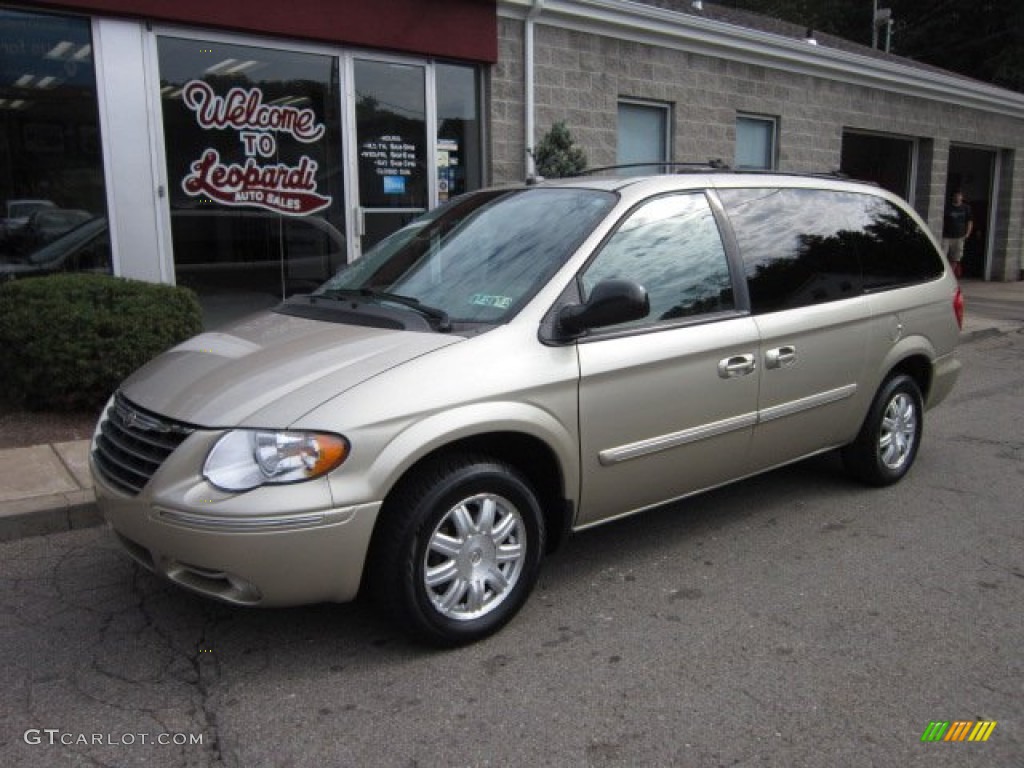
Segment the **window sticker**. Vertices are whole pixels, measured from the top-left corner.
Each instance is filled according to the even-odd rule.
[[[406,191],[406,177],[397,175],[395,176],[383,176],[383,190],[385,195],[404,195]]]
[[[478,293],[472,296],[469,303],[475,306],[487,306],[502,309],[506,309],[510,307],[512,303],[511,297]]]

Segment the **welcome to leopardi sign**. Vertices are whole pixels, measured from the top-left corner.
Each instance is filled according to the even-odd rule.
[[[326,128],[312,109],[279,104],[266,104],[261,89],[233,87],[223,96],[216,94],[212,86],[202,80],[192,80],[184,86],[181,96],[186,107],[194,113],[197,124],[204,130],[236,130],[246,158],[244,163],[224,162],[216,148],[208,147],[190,166],[190,172],[182,179],[182,187],[186,194],[195,197],[207,197],[225,206],[255,206],[289,216],[304,216],[329,207],[333,198],[319,194],[317,177],[318,163],[311,157],[303,154],[296,165],[265,162],[277,154],[280,134],[306,144],[314,143],[324,136]]]

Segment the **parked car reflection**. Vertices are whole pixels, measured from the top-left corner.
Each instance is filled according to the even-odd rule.
[[[176,283],[195,290],[203,307],[205,326],[211,329],[250,313],[273,306],[282,299],[293,294],[312,291],[347,262],[345,234],[323,217],[283,217],[260,211],[186,210],[171,211]],[[111,273],[111,252],[107,218],[98,216],[33,249],[0,255],[0,281],[61,272],[86,272]]]
[[[310,292],[347,262],[345,235],[328,220],[318,216],[290,217],[260,210],[215,209],[179,209],[171,211],[171,225],[177,283],[191,287],[201,293],[245,290],[271,293],[279,299],[297,292]]]
[[[24,250],[33,250],[54,240],[78,226],[94,218],[93,214],[85,210],[52,208],[45,208],[32,213],[21,233],[19,238]]]
[[[320,216],[288,217],[261,210],[172,209],[171,222],[176,284],[196,290],[202,306],[205,328],[217,328],[254,312],[270,308],[288,296],[312,291],[347,262],[345,235],[326,218]]]
[[[258,284],[280,297],[299,289],[312,290],[346,262],[345,237],[335,226],[320,217],[285,218],[254,211],[181,210],[172,212],[177,282],[191,285],[201,292],[221,285],[254,288]],[[38,214],[36,234],[41,241],[26,253],[0,256],[0,274],[7,278],[60,271],[110,271],[109,235],[105,216],[82,220],[87,212],[53,209]]]
[[[36,211],[52,209],[56,209],[56,204],[49,200],[29,199],[15,199],[6,201],[4,218],[0,219],[0,251],[4,254],[12,253],[15,249],[17,240],[28,223],[30,216]]]
[[[0,262],[0,280],[8,280],[22,277],[43,275],[66,271],[107,273],[111,272],[110,242],[106,217],[96,217],[85,222],[24,256],[14,256]]]

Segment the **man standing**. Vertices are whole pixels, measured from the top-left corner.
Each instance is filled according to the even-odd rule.
[[[964,200],[962,192],[958,190],[953,193],[951,203],[946,208],[943,227],[943,248],[952,266],[953,271],[956,277],[962,277],[962,268],[961,263],[964,251],[964,243],[973,230],[973,220],[970,206]]]

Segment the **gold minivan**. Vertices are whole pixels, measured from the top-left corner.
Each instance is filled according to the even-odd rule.
[[[536,581],[543,555],[569,534],[836,448],[853,474],[873,486],[898,482],[911,468],[921,441],[924,411],[947,397],[961,367],[954,356],[964,306],[955,280],[925,224],[900,199],[873,186],[825,177],[707,171],[644,178],[587,178],[480,191],[455,199],[388,238],[315,290],[220,331],[202,334],[166,352],[127,379],[101,415],[90,454],[98,505],[126,550],[142,565],[189,589],[233,604],[271,606],[352,599],[361,593],[411,633],[428,642],[451,645],[474,641],[498,629],[518,611]]]

